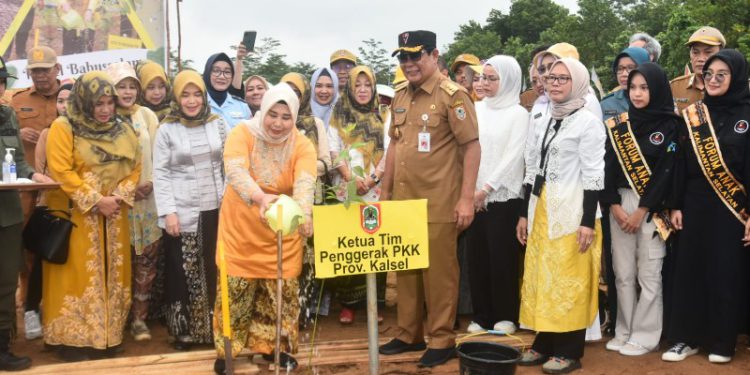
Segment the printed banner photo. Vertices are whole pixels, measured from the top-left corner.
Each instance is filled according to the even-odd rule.
[[[61,64],[65,61],[70,67],[63,66],[62,78],[76,77],[91,69],[87,67],[102,62],[129,61],[137,54],[139,59],[149,58],[163,65],[165,58],[166,35],[164,11],[165,1],[126,0],[3,0],[0,9],[0,53],[18,79],[9,81],[9,88],[23,88],[31,85],[28,75],[21,67],[25,67],[28,51],[35,46],[46,46],[52,48],[57,54]]]

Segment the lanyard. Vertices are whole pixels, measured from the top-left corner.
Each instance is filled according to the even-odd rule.
[[[559,133],[559,126],[556,124],[554,128],[555,132],[547,143],[547,136],[549,135],[550,129],[554,120],[550,119],[545,131],[545,135],[542,141],[541,153],[540,160],[539,168],[543,175],[546,176],[547,157],[547,153],[551,144]]]

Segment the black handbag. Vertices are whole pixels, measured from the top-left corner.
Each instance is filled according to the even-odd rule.
[[[23,242],[26,249],[32,251],[43,259],[51,263],[58,264],[62,264],[66,263],[68,257],[70,233],[75,224],[69,220],[70,213],[59,210],[50,210],[45,206],[36,206],[30,218],[23,231]],[[56,216],[52,213],[60,213],[66,215],[67,218]]]

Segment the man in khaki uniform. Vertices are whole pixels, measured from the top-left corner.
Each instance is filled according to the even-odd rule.
[[[676,107],[678,108],[679,113],[690,105],[703,98],[704,82],[702,76],[703,67],[708,58],[717,52],[726,45],[725,39],[721,32],[717,29],[709,26],[704,26],[693,33],[686,44],[690,50],[690,62],[693,73],[673,79],[670,84]]]
[[[43,129],[48,128],[57,116],[56,103],[60,82],[57,78],[62,68],[57,61],[56,53],[49,47],[41,46],[32,48],[28,54],[27,71],[32,80],[32,87],[17,91],[13,94],[10,105],[14,110],[19,126],[19,133],[22,141],[25,158],[29,165],[35,166],[35,148],[40,134]],[[24,225],[28,221],[36,201],[36,192],[21,192],[20,197],[24,220]],[[28,271],[31,267],[29,262],[31,258],[27,256],[27,267],[22,268],[19,296],[24,304],[28,282]]]
[[[472,199],[480,158],[476,114],[469,95],[462,87],[440,74],[437,65],[438,52],[435,33],[427,31],[402,32],[398,38],[399,47],[396,51],[407,81],[398,86],[392,106],[392,122],[389,132],[391,139],[386,158],[382,200],[428,199],[429,269],[398,272],[398,332],[395,338],[380,348],[380,353],[385,355],[424,350],[424,303],[427,307],[426,329],[430,338],[429,347],[420,360],[420,366],[431,367],[444,363],[455,356],[455,333],[453,329],[457,303],[459,270],[456,255],[456,240],[459,233],[471,224],[474,214]]]
[[[349,78],[349,73],[353,67],[357,64],[357,57],[351,52],[342,48],[342,50],[338,50],[332,53],[330,57],[330,67],[337,75],[339,82],[339,91],[342,92],[346,86]]]
[[[20,132],[23,143],[26,159],[30,165],[34,165],[35,147],[40,133],[43,129],[48,128],[57,116],[56,101],[57,93],[61,84],[57,77],[62,69],[57,60],[55,52],[49,47],[42,46],[33,48],[29,52],[27,70],[33,82],[31,87],[15,92],[12,98],[11,103],[19,123]]]
[[[467,66],[476,65],[480,65],[481,63],[480,59],[476,56],[472,54],[459,54],[451,65],[450,70],[454,75],[455,82],[464,87],[468,92],[472,92],[472,80],[467,77],[468,72],[464,69],[467,69]]]

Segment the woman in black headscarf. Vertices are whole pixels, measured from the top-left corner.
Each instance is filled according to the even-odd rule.
[[[615,337],[607,343],[607,349],[632,356],[645,354],[657,348],[661,336],[663,303],[661,270],[666,251],[665,239],[655,233],[666,195],[670,186],[676,148],[674,142],[676,129],[681,125],[680,118],[674,113],[674,103],[666,73],[655,63],[644,63],[629,73],[625,94],[629,110],[618,118],[611,118],[606,121],[609,133],[605,159],[605,188],[599,201],[610,207],[613,263],[617,290],[618,308]],[[639,171],[648,170],[647,174],[633,173]],[[641,293],[636,292],[639,285]]]
[[[203,79],[207,89],[208,95],[208,99],[212,112],[222,117],[228,125],[230,129],[234,128],[239,122],[252,118],[250,110],[245,102],[237,95],[244,95],[244,89],[238,90],[232,87],[232,83],[235,73],[234,66],[229,56],[224,53],[218,53],[209,57],[206,63],[203,73]]]
[[[750,223],[747,219],[747,190],[750,185],[750,90],[748,86],[748,64],[744,56],[735,50],[725,49],[708,59],[704,67],[705,99],[683,110],[686,125],[680,129],[680,151],[676,165],[672,221],[678,231],[678,248],[675,252],[672,299],[667,336],[673,346],[661,356],[664,361],[680,361],[698,351],[698,347],[703,347],[709,354],[709,362],[724,363],[731,361],[747,301],[748,249],[742,247],[750,246]]]

